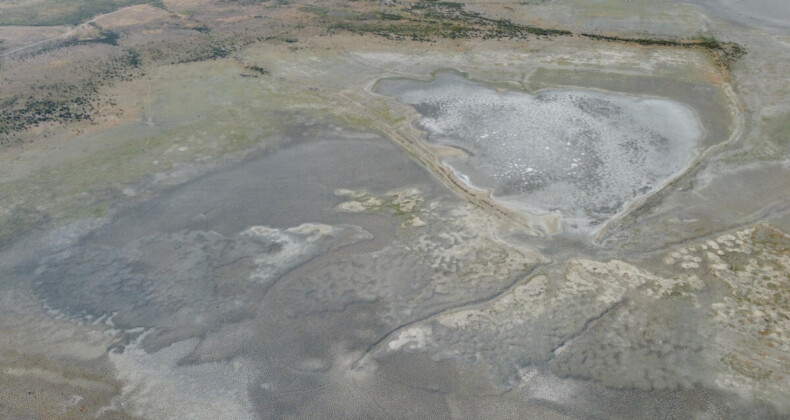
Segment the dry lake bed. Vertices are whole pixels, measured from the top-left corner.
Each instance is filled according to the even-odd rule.
[[[205,419],[366,418],[537,419],[778,419],[790,417],[790,75],[790,10],[779,0],[637,0],[484,2],[390,1],[34,0],[0,3],[0,417],[12,419]]]

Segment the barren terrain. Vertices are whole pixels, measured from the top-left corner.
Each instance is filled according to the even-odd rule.
[[[213,419],[218,418],[786,418],[790,412],[790,85],[790,18],[781,1],[530,0],[518,2],[240,0],[88,1],[0,0],[0,413],[3,418]]]

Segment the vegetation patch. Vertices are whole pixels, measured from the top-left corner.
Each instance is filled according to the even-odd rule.
[[[118,40],[120,36],[116,33],[112,31],[108,30],[99,29],[96,35],[88,37],[80,38],[73,38],[68,40],[58,46],[59,47],[64,47],[74,45],[78,45],[96,43],[101,43],[109,45],[118,46]]]
[[[221,44],[215,44],[213,45],[209,45],[207,48],[197,51],[196,54],[183,61],[184,63],[208,60],[213,60],[227,57],[233,50]]]
[[[268,0],[223,0],[221,3],[240,5],[257,5],[262,4],[268,2]]]
[[[411,39],[417,41],[431,41],[442,38],[456,39],[460,38],[507,39],[525,39],[529,36],[562,36],[571,35],[571,31],[547,28],[542,28],[514,23],[506,19],[491,19],[474,12],[467,11],[461,3],[430,0],[421,0],[401,10],[402,13],[380,12],[361,13],[329,24],[328,29],[331,33],[338,30],[342,30],[362,35],[371,34],[395,40]],[[331,17],[329,13],[318,11],[323,17]]]
[[[570,31],[562,29],[540,27],[515,23],[507,19],[497,19],[486,17],[478,13],[466,10],[464,4],[452,2],[432,0],[419,0],[397,13],[387,12],[376,12],[332,14],[329,9],[306,7],[301,9],[318,15],[326,22],[330,33],[340,30],[362,35],[371,34],[395,40],[410,39],[416,41],[431,41],[441,38],[525,39],[531,36],[570,36],[575,34]],[[700,47],[710,51],[719,65],[728,70],[732,63],[745,54],[744,48],[734,42],[722,42],[711,36],[700,36],[694,39],[640,38],[604,35],[591,33],[579,33],[580,36],[600,41],[610,41],[649,46],[679,47],[683,48]]]
[[[723,42],[716,39],[712,36],[706,36],[702,35],[696,40],[698,44],[712,52],[717,62],[722,66],[729,69],[732,64],[746,54],[746,50],[739,44],[732,42]]]
[[[268,75],[269,71],[266,69],[262,67],[255,65],[244,67],[248,70],[252,72],[256,73],[260,75]]]
[[[600,41],[611,41],[627,43],[648,46],[684,47],[701,47],[711,52],[718,64],[727,69],[736,61],[746,54],[746,50],[737,43],[719,41],[715,37],[708,35],[701,35],[694,39],[674,39],[652,38],[638,38],[602,35],[589,33],[580,33],[581,36]]]
[[[178,41],[158,40],[131,49],[123,48],[122,32],[109,31],[91,23],[71,39],[46,43],[16,55],[25,59],[66,47],[80,48],[90,62],[74,62],[62,81],[31,79],[36,87],[23,95],[7,81],[0,83],[0,101],[7,104],[0,111],[0,145],[12,143],[16,133],[46,122],[61,123],[91,119],[98,109],[98,87],[113,83],[116,79],[127,80],[147,65],[186,63],[226,58],[246,45],[263,41],[272,41],[295,44],[300,41],[287,30],[275,34],[252,31],[245,35],[213,31],[205,23],[196,23],[188,28],[180,26],[174,30]],[[413,3],[385,7],[373,2],[350,3],[342,7],[303,5],[293,6],[294,11],[312,14],[312,23],[330,32],[345,31],[363,35],[370,34],[394,40],[433,42],[439,39],[522,39],[534,37],[573,36],[571,31],[519,24],[506,19],[494,19],[466,9],[464,4],[449,1],[419,0]],[[711,51],[718,63],[725,69],[745,52],[742,47],[707,36],[689,40],[634,38],[583,33],[578,35],[601,41],[624,42],[650,46],[695,47]],[[68,18],[75,22],[83,22],[93,16],[130,5],[152,2],[139,0],[76,0],[72,2],[57,2],[42,0],[36,7],[48,6],[51,10],[35,14],[39,19],[31,24],[52,24],[54,15],[63,20],[67,10],[82,8],[79,16]],[[0,22],[7,22],[25,7],[19,5],[0,5]],[[84,45],[102,44],[114,48],[101,47],[93,56],[85,52]],[[255,5],[264,1],[228,0],[232,4]],[[266,69],[249,67],[250,74],[266,74]]]
[[[636,44],[640,45],[671,46],[683,46],[684,44],[680,40],[648,38],[635,38],[603,35],[588,33],[580,33],[581,36],[600,41],[612,41]]]
[[[57,82],[47,85],[40,85],[38,89],[25,96],[15,95],[2,98],[0,110],[0,147],[14,142],[14,134],[29,128],[38,126],[45,123],[62,123],[81,121],[91,121],[101,103],[98,94],[100,88],[116,80],[130,80],[139,73],[142,62],[139,52],[134,49],[128,48],[86,69],[83,81],[67,82]]]
[[[265,41],[272,38],[253,33],[248,35],[209,33],[182,28],[176,41],[163,40],[129,48],[122,47],[120,34],[91,23],[78,35],[66,40],[46,43],[17,55],[22,60],[43,60],[42,56],[66,48],[74,48],[74,54],[83,57],[69,62],[68,67],[63,70],[62,77],[52,78],[32,76],[26,80],[5,79],[0,81],[0,141],[0,147],[20,142],[25,130],[45,124],[65,124],[78,121],[92,121],[97,113],[108,100],[99,94],[100,88],[111,85],[118,81],[130,80],[142,74],[147,65],[163,65],[204,61],[226,58],[239,49],[255,42]],[[280,35],[276,39],[290,43],[298,40]],[[94,50],[85,47],[102,43],[102,48]]]

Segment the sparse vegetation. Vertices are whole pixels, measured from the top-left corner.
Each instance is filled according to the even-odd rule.
[[[142,62],[139,52],[132,48],[129,48],[124,51],[124,53],[119,60],[121,64],[128,66],[132,68],[138,68],[141,66]]]
[[[69,82],[63,81],[39,85],[24,96],[14,95],[3,98],[0,110],[0,146],[13,142],[14,134],[31,127],[35,127],[45,123],[54,123],[61,124],[78,121],[92,121],[98,109],[103,103],[98,94],[100,89],[119,80],[130,80],[140,73],[143,62],[140,53],[135,49],[127,48],[105,59],[84,68],[80,79]]]
[[[686,48],[691,47],[701,47],[711,52],[716,60],[723,68],[728,69],[733,63],[744,55],[746,51],[743,47],[736,43],[732,42],[723,42],[710,35],[702,35],[693,39],[673,39],[651,38],[635,38],[615,36],[610,36],[587,33],[582,33],[579,35],[592,39],[602,41],[611,41],[629,43],[648,46],[657,46],[680,47]]]
[[[265,3],[269,1],[270,0],[222,0],[222,3],[232,4],[243,5],[253,5]]]
[[[466,11],[462,3],[428,0],[422,0],[404,9],[404,15],[382,12],[361,14],[330,24],[328,28],[330,32],[343,30],[359,34],[372,34],[395,40],[408,39],[419,41],[430,41],[440,38],[456,39],[460,38],[507,39],[525,39],[529,36],[560,36],[571,35],[570,31],[518,24],[506,19],[491,19],[474,12]],[[323,16],[328,16],[320,11],[315,11]]]
[[[111,12],[120,8],[138,4],[150,3],[165,8],[161,1],[141,0],[71,0],[67,1],[53,0],[46,0],[38,2],[16,2],[9,4],[5,4],[0,7],[0,25],[48,26],[63,25],[76,25],[86,21],[97,15]]]
[[[380,13],[379,16],[381,20],[387,20],[398,21],[403,19],[402,15],[390,13]]]
[[[697,40],[700,46],[708,49],[714,54],[717,61],[723,67],[728,68],[736,61],[746,54],[746,50],[739,44],[732,42],[723,42],[718,40],[714,37],[709,35],[700,35]]]
[[[684,46],[683,42],[678,40],[657,38],[635,38],[615,36],[611,36],[588,33],[580,33],[581,36],[600,41],[612,41],[630,43],[648,46]]]
[[[109,30],[100,30],[97,36],[88,38],[75,38],[71,40],[66,42],[63,46],[74,45],[78,44],[101,43],[117,46],[118,44],[119,34]]]
[[[184,63],[218,59],[227,57],[232,53],[233,49],[229,46],[219,43],[212,43],[212,44],[194,51],[179,61],[178,62]]]
[[[78,35],[66,40],[53,41],[25,51],[25,55],[30,57],[69,47],[82,48],[91,44],[102,44],[113,47],[109,56],[97,56],[86,75],[77,77],[78,81],[65,83],[39,82],[33,95],[0,94],[0,100],[6,103],[0,116],[0,142],[8,144],[13,133],[47,122],[59,123],[90,119],[97,109],[96,100],[98,88],[118,80],[127,80],[140,72],[144,63],[174,64],[226,58],[243,46],[256,42],[272,41],[295,44],[300,40],[289,30],[266,34],[257,22],[248,36],[213,32],[208,24],[191,17],[186,19],[173,15],[175,19],[182,19],[175,30],[179,32],[178,46],[164,39],[142,46],[124,47],[122,38],[127,36],[123,30],[106,30],[93,23]],[[446,1],[419,0],[402,6],[383,6],[363,3],[353,6],[330,8],[326,6],[302,5],[292,8],[299,13],[312,15],[314,24],[324,28],[331,34],[341,31],[379,36],[387,39],[434,42],[440,39],[525,39],[529,37],[573,36],[570,31],[519,24],[507,19],[495,19],[467,10],[464,4]],[[722,42],[711,36],[682,40],[644,37],[638,38],[582,33],[581,36],[600,41],[622,42],[648,46],[695,47],[709,50],[725,70],[744,53],[744,49],[737,44]],[[72,4],[94,7],[89,11],[83,10],[79,18],[73,16],[67,19],[84,21],[97,14],[127,5],[152,2],[136,0],[77,0]],[[229,0],[225,2],[253,7],[265,3],[270,8],[276,1],[250,0]],[[252,65],[246,69],[257,75],[267,74],[268,70]],[[67,8],[58,6],[49,16],[59,15],[62,20]],[[11,17],[3,13],[0,22]],[[67,90],[63,85],[74,86]],[[39,22],[55,22],[44,19]]]

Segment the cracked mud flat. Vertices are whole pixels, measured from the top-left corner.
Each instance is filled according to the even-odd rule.
[[[278,29],[224,57],[142,66],[143,75],[100,88],[117,104],[98,112],[93,123],[41,126],[19,135],[31,142],[0,151],[0,417],[19,419],[82,418],[138,419],[375,418],[625,418],[786,418],[790,412],[790,214],[789,42],[783,28],[676,2],[566,0],[466,6],[521,23],[561,24],[572,16],[583,30],[672,33],[680,26],[691,35],[704,31],[744,44],[749,53],[725,72],[704,49],[631,45],[578,38],[390,40],[372,35],[310,32],[330,18],[374,6],[356,1],[324,14],[304,5],[165,1],[163,10],[138,5],[95,20],[109,28],[124,28],[118,50],[150,45],[170,55],[163,42],[172,36],[178,47],[192,46],[188,33],[218,42],[227,31],[237,38],[261,25]],[[42,65],[68,68],[71,53],[81,59],[116,47],[82,44],[2,59],[4,77],[14,81]],[[24,48],[25,29],[0,31],[10,48]],[[771,2],[695,2],[752,8],[755,13]],[[461,181],[461,173],[474,185],[494,188],[493,198]],[[566,220],[523,210],[560,211]],[[406,14],[398,5],[377,6],[388,12]],[[505,140],[492,144],[494,131],[506,134]],[[526,143],[514,139],[541,130]],[[573,233],[597,229],[595,238]]]

